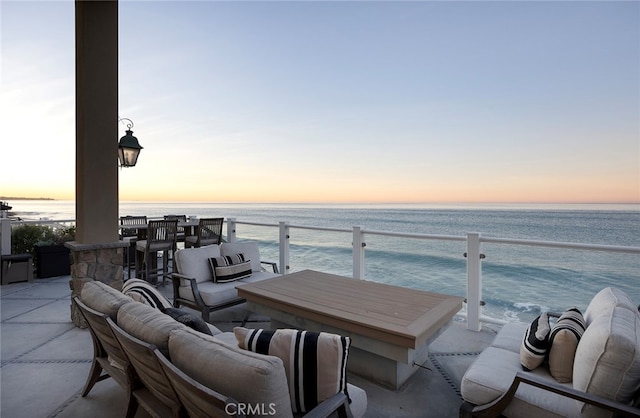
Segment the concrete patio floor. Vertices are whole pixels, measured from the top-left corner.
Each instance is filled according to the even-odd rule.
[[[85,398],[79,396],[89,372],[93,352],[89,330],[76,328],[70,321],[70,302],[69,275],[1,286],[0,315],[0,414],[1,418],[80,417],[121,417],[124,413],[124,391],[111,379],[99,382]],[[480,332],[467,331],[462,323],[455,322],[430,345],[429,359],[399,391],[389,390],[355,375],[349,375],[349,382],[365,389],[368,396],[368,408],[366,417],[394,418],[407,417],[456,417],[461,402],[459,384],[466,369],[476,357],[494,338],[496,330],[486,329]],[[242,305],[212,314],[211,322],[225,332],[241,324],[247,312]],[[245,327],[269,327],[268,318],[252,315]],[[171,298],[171,286],[159,287],[167,297]],[[136,417],[148,416],[141,408]]]

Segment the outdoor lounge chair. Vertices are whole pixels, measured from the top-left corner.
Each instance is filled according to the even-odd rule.
[[[584,315],[585,331],[574,345],[565,344],[563,349],[562,366],[573,365],[568,369],[566,382],[559,383],[553,375],[551,368],[543,364],[530,371],[523,371],[522,358],[527,359],[526,348],[521,358],[521,348],[527,327],[519,323],[509,323],[502,328],[490,346],[483,351],[466,372],[461,383],[461,394],[464,400],[460,410],[460,417],[493,417],[497,416],[514,417],[602,417],[621,416],[640,417],[640,314],[631,299],[621,290],[609,287],[596,294],[589,304]],[[532,331],[538,327],[538,317],[531,326]]]

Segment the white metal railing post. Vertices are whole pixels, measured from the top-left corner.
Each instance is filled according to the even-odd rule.
[[[6,255],[11,254],[11,220],[6,218],[0,218],[0,255]]]
[[[467,260],[467,329],[480,332],[481,328],[480,320],[481,314],[482,286],[481,258],[482,258],[481,250],[480,233],[467,233],[467,250],[466,254]]]
[[[353,226],[353,278],[358,279],[364,279],[365,259],[365,248],[366,244],[363,239],[362,227],[358,226]]]
[[[279,269],[281,274],[287,274],[290,268],[290,252],[289,242],[290,236],[289,231],[290,233],[289,223],[281,221],[279,224]]]
[[[227,242],[231,243],[236,242],[236,218],[228,218],[227,223]]]

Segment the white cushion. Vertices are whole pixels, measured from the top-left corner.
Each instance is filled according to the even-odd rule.
[[[251,261],[251,267],[253,272],[260,272],[261,268],[259,248],[257,243],[248,242],[246,243],[223,243],[221,246],[221,255],[226,256],[228,255],[231,256],[238,253],[244,253],[245,259]]]
[[[496,399],[508,390],[517,372],[522,371],[519,354],[505,349],[489,346],[481,353],[464,375],[461,384],[461,394],[464,400],[477,405],[483,405]],[[527,385],[522,385],[518,390],[515,397],[504,412],[504,416],[521,418],[562,417],[579,417],[579,409],[577,403],[571,399]],[[540,367],[529,373],[534,374],[547,380],[553,380],[546,367]],[[562,384],[567,387],[571,387],[571,384]]]
[[[155,345],[163,354],[168,355],[168,345],[169,333],[175,329],[183,329],[187,327],[169,316],[150,306],[137,302],[132,302],[122,306],[119,310],[117,316],[117,324],[125,331],[134,337],[151,344]]]
[[[576,389],[624,403],[630,402],[634,393],[640,385],[640,317],[637,310],[618,305],[595,317],[584,333],[576,351],[573,374],[573,384]],[[589,407],[585,407],[583,412],[586,416],[590,416],[596,412]]]
[[[198,284],[198,289],[205,303],[212,306],[238,298],[236,287],[247,283],[251,283],[274,277],[279,277],[279,274],[263,272],[254,273],[249,277],[237,281],[224,283],[215,283],[212,281],[202,282]],[[179,294],[182,298],[193,301],[194,299],[190,286],[185,286],[183,280],[183,284],[179,289]]]
[[[81,291],[80,300],[89,307],[95,310],[108,315],[112,320],[116,321],[118,310],[125,304],[132,302],[132,298],[122,293],[106,283],[94,280],[85,282]]]
[[[522,340],[528,327],[528,324],[517,322],[509,322],[501,328],[491,344],[491,346],[504,349],[518,354],[520,351]]]
[[[599,314],[607,311],[614,306],[621,305],[633,310],[637,309],[633,302],[626,293],[616,288],[608,287],[603,289],[593,297],[586,310],[584,317],[587,327],[591,324],[591,323]]]
[[[175,263],[178,273],[191,278],[195,278],[197,283],[213,281],[213,278],[209,263],[209,258],[220,256],[220,248],[217,244],[203,247],[182,249],[175,252]]]

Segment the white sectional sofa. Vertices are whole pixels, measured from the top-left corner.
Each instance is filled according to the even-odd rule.
[[[482,352],[466,372],[461,383],[461,394],[464,400],[460,410],[460,416],[495,416],[540,418],[547,417],[609,417],[615,414],[640,417],[640,314],[636,306],[624,292],[614,288],[605,288],[593,298],[586,309],[584,317],[586,328],[575,350],[572,383],[557,383],[545,364],[530,371],[524,371],[521,362],[520,352],[527,325],[519,323],[509,323],[502,328],[491,345]]]
[[[244,299],[238,297],[236,287],[241,284],[259,281],[279,276],[275,263],[261,261],[258,245],[254,243],[224,243],[220,245],[210,245],[205,247],[184,249],[176,251],[174,257],[176,272],[172,274],[174,303],[175,308],[185,305],[200,311],[204,320],[209,321],[210,312],[243,303]],[[250,266],[250,276],[241,279],[227,282],[215,282],[209,259],[224,256],[232,257],[241,253]],[[261,268],[264,263],[272,266],[273,272],[265,271]]]
[[[198,331],[194,323],[201,322],[198,317],[192,315],[190,320],[185,320],[185,316],[168,315],[165,306],[170,304],[166,300],[155,308],[150,305],[136,301],[129,296],[101,282],[94,281],[85,283],[79,300],[91,309],[109,317],[121,329],[133,337],[156,347],[165,358],[194,380],[220,394],[228,396],[243,405],[256,407],[248,410],[247,417],[262,416],[263,407],[267,408],[266,415],[285,418],[300,417],[305,413],[294,413],[288,380],[282,358],[277,356],[261,354],[240,348],[234,332],[222,332],[211,324],[199,324],[208,333]],[[94,340],[95,356],[103,356],[109,360],[100,362],[107,367],[106,371],[124,387],[135,394],[140,390],[129,386],[116,376],[124,371],[129,373],[131,363],[117,345],[113,343],[114,339],[103,338],[111,332],[103,326],[93,329],[89,323]],[[359,387],[346,383],[346,393],[348,401],[347,414],[360,418],[365,414],[367,407],[367,393]],[[318,417],[333,416],[336,407],[329,398],[307,411],[309,416]],[[87,395],[93,386],[107,376],[99,377],[102,368],[94,363],[83,396]],[[162,299],[158,294],[152,299]],[[135,413],[135,407],[127,412]],[[343,400],[342,392],[333,397],[340,396]],[[319,352],[318,361],[323,357]]]

